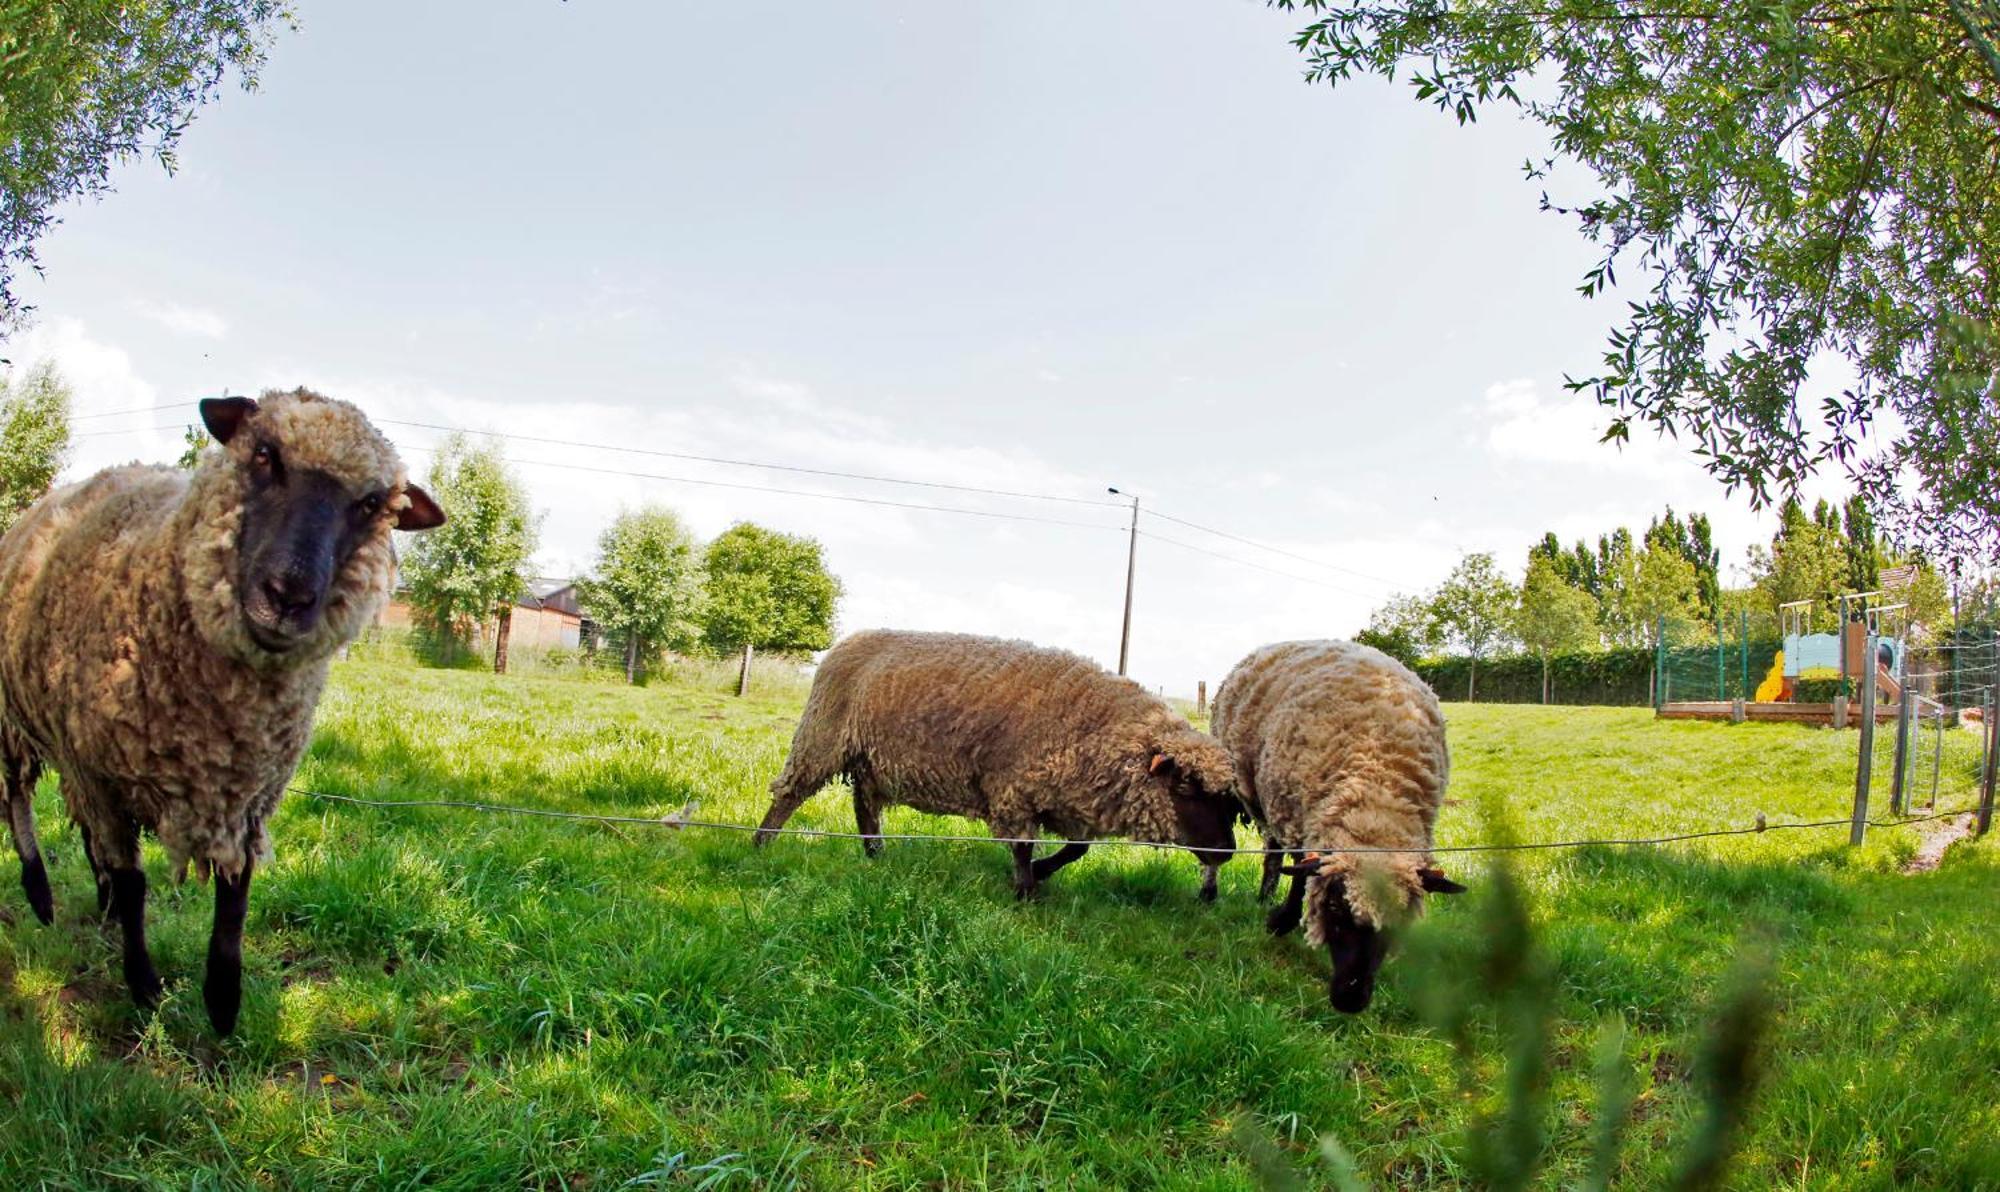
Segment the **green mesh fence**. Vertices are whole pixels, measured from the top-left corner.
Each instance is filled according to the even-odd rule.
[[[1770,696],[1781,647],[1777,628],[1769,619],[1740,612],[1708,623],[1665,618],[1658,621],[1655,666],[1659,675],[1657,702],[1756,701],[1761,687]]]

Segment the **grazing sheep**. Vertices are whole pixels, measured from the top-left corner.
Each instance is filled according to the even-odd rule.
[[[1329,993],[1334,1008],[1351,1013],[1366,1009],[1389,941],[1386,931],[1420,909],[1425,893],[1461,893],[1464,889],[1431,864],[1432,830],[1449,774],[1443,714],[1431,689],[1405,666],[1373,648],[1342,641],[1301,641],[1269,645],[1253,653],[1231,671],[1213,701],[1213,731],[1237,758],[1240,791],[1270,848],[1293,851],[1297,865],[1282,866],[1282,851],[1267,853],[1261,897],[1269,897],[1282,873],[1294,877],[1288,898],[1268,917],[1270,931],[1283,936],[1299,924],[1304,903],[1308,941],[1328,948],[1332,963]],[[1309,852],[1344,848],[1398,850],[1386,853]]]
[[[1115,835],[1189,846],[1210,867],[1228,858],[1237,811],[1232,761],[1222,747],[1140,686],[1073,654],[1019,642],[957,634],[874,631],[851,636],[826,654],[755,842],[764,844],[804,802],[836,775],[845,775],[852,786],[857,825],[868,856],[880,852],[880,811],[886,803],[983,820],[1003,840],[1029,841],[1046,829],[1072,842],[1037,860],[1031,843],[1013,843],[1016,895],[1025,899],[1046,878],[1087,852],[1086,840]]]
[[[150,1007],[162,988],[143,938],[146,883],[140,856],[140,829],[155,833],[177,873],[214,874],[217,896],[204,985],[205,1006],[219,1034],[233,1031],[240,1002],[241,937],[253,864],[269,850],[265,827],[302,755],[331,656],[370,622],[388,593],[394,566],[390,529],[423,530],[442,524],[445,515],[407,476],[392,445],[353,406],[301,391],[202,401],[201,417],[218,443],[193,470],[135,465],[111,469],[43,497],[0,541],[0,785],[29,903],[43,924],[53,919],[53,899],[35,836],[31,801],[40,768],[51,762],[97,881],[99,903],[122,927],[124,976],[135,1002]]]

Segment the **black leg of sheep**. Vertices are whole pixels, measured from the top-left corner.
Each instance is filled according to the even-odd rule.
[[[1054,853],[1034,861],[1032,865],[1033,874],[1037,885],[1064,867],[1085,855],[1090,846],[1083,842],[1071,842],[1064,845]]]
[[[1267,918],[1267,928],[1274,936],[1284,936],[1297,928],[1303,919],[1303,905],[1308,878],[1302,873],[1294,874],[1292,884],[1284,902],[1272,910]],[[1294,853],[1297,864],[1303,864],[1306,859],[1304,853]],[[1279,854],[1269,854],[1274,857]]]
[[[861,778],[853,778],[853,802],[858,833],[863,836],[862,847],[866,856],[871,857],[879,856],[884,846],[880,837],[881,829],[881,804],[871,783]]]
[[[150,1009],[157,1004],[163,986],[150,958],[145,936],[145,909],[147,893],[147,880],[142,868],[115,868],[110,871],[112,913],[123,931],[123,972],[133,1001],[143,1009]]]
[[[204,1002],[214,1029],[223,1037],[234,1033],[241,1001],[242,934],[246,919],[253,864],[246,861],[243,872],[233,880],[218,873],[215,877],[215,909],[203,990]]]
[[[34,784],[30,780],[25,792],[10,789],[7,807],[12,839],[21,864],[21,883],[28,902],[37,919],[44,925],[53,923],[53,896],[44,861],[40,853],[34,825],[31,797]],[[10,774],[9,785],[14,785]]]

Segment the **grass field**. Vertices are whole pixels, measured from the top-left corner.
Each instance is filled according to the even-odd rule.
[[[868,863],[851,841],[785,840],[757,854],[741,836],[290,800],[276,822],[277,853],[253,891],[242,1027],[225,1043],[211,1038],[196,985],[208,927],[208,891],[171,888],[156,857],[153,943],[170,996],[150,1019],[128,1008],[78,843],[48,782],[38,805],[61,906],[55,928],[35,926],[7,875],[0,926],[0,1187],[1108,1187],[1253,1187],[1237,1121],[1274,1140],[1301,1169],[1330,1133],[1376,1187],[1464,1187],[1460,1140],[1497,1081],[1491,1025],[1474,1026],[1476,1079],[1463,1088],[1454,1050],[1413,1008],[1428,976],[1409,954],[1391,960],[1373,1009],[1346,1019],[1325,1004],[1323,956],[1263,935],[1251,860],[1226,866],[1221,902],[1200,907],[1191,859],[1099,848],[1026,907],[1013,902],[1004,851],[988,844],[900,844]],[[1571,1183],[1588,1160],[1593,1043],[1604,1020],[1622,1017],[1637,1094],[1619,1184],[1660,1187],[1698,1108],[1688,1078],[1708,1007],[1746,928],[1767,926],[1777,940],[1776,1022],[1769,1068],[1733,1187],[2000,1187],[2000,941],[1995,844],[1959,845],[1935,874],[1898,873],[1918,834],[1905,828],[1848,851],[1844,831],[1773,833],[1673,847],[1522,854],[1517,866],[1557,977],[1558,1029],[1543,1185]],[[477,797],[540,807],[658,816],[698,797],[704,817],[755,822],[788,740],[797,697],[738,700],[693,687],[624,688],[351,663],[338,669],[300,785],[366,797]],[[1440,844],[1488,840],[1487,805],[1522,839],[1655,833],[1846,813],[1855,736],[1783,726],[1656,723],[1644,711],[1453,706],[1454,785]],[[1439,947],[1468,943],[1482,919],[1469,899],[1438,899],[1423,929]],[[1969,801],[1974,742],[1952,738],[1941,803]],[[793,823],[850,828],[847,800],[829,792]],[[894,811],[887,826],[977,832],[972,826]],[[1454,857],[1448,868],[1477,887],[1485,862]]]

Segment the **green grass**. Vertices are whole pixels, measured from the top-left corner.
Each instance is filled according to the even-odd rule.
[[[288,800],[274,827],[278,851],[253,890],[242,1027],[228,1042],[210,1037],[196,986],[209,918],[205,888],[172,889],[156,857],[153,943],[170,995],[150,1019],[128,1008],[76,837],[48,784],[38,803],[61,908],[54,929],[35,926],[8,879],[0,952],[0,1187],[1048,1187],[1252,1187],[1239,1119],[1304,1168],[1323,1133],[1336,1136],[1375,1186],[1463,1187],[1459,1141],[1498,1083],[1491,1025],[1476,1025],[1473,1086],[1463,1089],[1453,1048],[1413,1008],[1427,978],[1412,954],[1392,959],[1373,1010],[1345,1019],[1325,1005],[1323,956],[1262,934],[1252,861],[1226,866],[1221,903],[1199,907],[1191,860],[1102,847],[1055,879],[1038,904],[1014,904],[1004,851],[986,844],[894,844],[872,863],[849,841],[785,840],[758,854],[736,835]],[[1768,924],[1779,945],[1773,1061],[1733,1183],[1739,1187],[2000,1187],[2000,933],[1994,931],[1995,845],[1959,846],[1936,874],[1901,876],[1915,831],[1878,831],[1856,852],[1840,830],[1747,836],[1664,849],[1523,854],[1518,864],[1560,991],[1544,1184],[1574,1181],[1589,1161],[1592,1046],[1602,1021],[1622,1016],[1638,1096],[1620,1183],[1660,1185],[1699,1110],[1688,1079],[1707,1010],[1746,927]],[[731,699],[704,687],[618,687],[351,663],[337,670],[300,785],[367,797],[480,797],[534,806],[656,817],[698,797],[704,817],[755,823],[787,743],[798,697]],[[1642,711],[1452,706],[1455,781],[1440,843],[1489,840],[1481,806],[1497,806],[1519,839],[1646,834],[1846,813],[1855,736],[1781,726],[1657,723]],[[1438,955],[1468,943],[1481,918],[1471,900],[1436,899],[1426,926]],[[1961,734],[1947,753],[1944,804],[1969,800],[1974,741]],[[847,800],[829,791],[793,823],[849,829]],[[887,826],[977,834],[975,826],[897,811]],[[1450,857],[1452,873],[1477,884],[1483,861]]]

